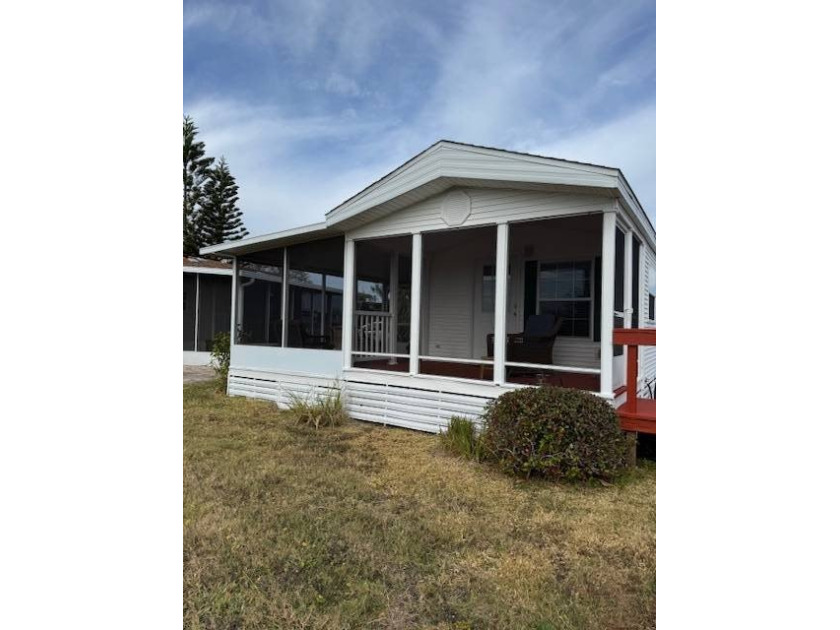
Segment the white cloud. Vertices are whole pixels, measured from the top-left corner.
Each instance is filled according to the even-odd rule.
[[[651,103],[627,115],[589,128],[581,129],[548,142],[522,142],[517,149],[527,152],[620,168],[655,225],[656,201],[656,111],[655,104]]]
[[[272,107],[255,107],[239,101],[215,101],[206,99],[187,106],[184,111],[195,119],[199,127],[199,138],[205,142],[207,154],[217,157],[225,156],[240,187],[240,206],[251,234],[264,233],[322,220],[327,211],[382,175],[388,163],[388,157],[350,163],[338,171],[328,167],[326,160],[303,158],[312,142],[323,141],[334,144],[353,142],[365,143],[366,139],[382,137],[396,123],[386,120],[359,120],[351,111],[342,116],[291,117]]]
[[[321,0],[314,2],[269,4],[257,13],[247,5],[211,4],[185,10],[184,29],[213,28],[270,53],[279,49],[278,64],[289,58],[305,61],[311,72],[297,80],[306,93],[308,110],[262,106],[236,100],[196,99],[184,110],[196,118],[211,155],[226,155],[241,186],[242,206],[253,234],[321,220],[325,212],[440,138],[446,138],[621,167],[652,219],[655,215],[655,103],[639,104],[642,82],[649,82],[655,71],[655,49],[649,35],[634,31],[649,3],[626,2],[596,6],[587,4],[484,1],[447,6],[445,10],[416,7],[396,9],[385,0],[362,0],[350,4]],[[399,64],[384,43],[397,32],[423,50],[423,72],[430,74],[431,87],[406,98],[414,84],[403,82],[395,86],[382,79],[374,84],[368,71],[385,68],[399,79]],[[643,44],[627,44],[620,58],[603,53],[634,36]],[[345,106],[350,97],[354,108],[330,114]],[[412,105],[403,111],[393,105],[408,101]]]
[[[355,80],[339,73],[333,71],[327,78],[324,85],[325,91],[343,96],[348,96],[355,97],[361,95],[362,91]]]

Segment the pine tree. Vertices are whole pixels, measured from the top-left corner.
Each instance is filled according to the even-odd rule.
[[[209,170],[214,161],[214,157],[205,157],[205,143],[196,140],[198,128],[189,116],[185,116],[183,122],[183,255],[197,255],[200,247],[206,243],[201,238],[202,209],[206,182]]]
[[[208,170],[208,178],[205,188],[204,204],[202,208],[200,227],[200,236],[203,243],[208,245],[241,239],[249,234],[242,221],[242,211],[237,207],[239,188],[223,156],[216,166]]]

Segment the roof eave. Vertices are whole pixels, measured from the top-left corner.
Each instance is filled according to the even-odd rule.
[[[287,230],[234,241],[204,247],[199,250],[202,255],[213,254],[223,256],[235,256],[250,253],[272,247],[282,247],[305,241],[337,235],[338,231],[330,229],[326,222],[321,222]]]

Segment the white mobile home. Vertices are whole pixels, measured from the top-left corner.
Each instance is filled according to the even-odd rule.
[[[234,314],[228,394],[264,398],[285,405],[289,392],[310,393],[341,386],[351,417],[436,432],[454,415],[478,416],[488,400],[514,388],[547,383],[583,389],[617,404],[626,396],[627,347],[612,344],[615,328],[654,328],[655,230],[619,169],[445,141],[440,141],[327,213],[321,223],[204,248],[201,253],[233,258],[233,281],[230,302]],[[646,392],[655,377],[655,348],[642,349],[634,391]],[[318,304],[294,294],[298,282],[320,289]]]

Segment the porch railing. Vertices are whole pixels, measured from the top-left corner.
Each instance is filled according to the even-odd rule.
[[[384,354],[393,354],[394,350],[392,342],[391,325],[392,314],[384,312],[355,311],[355,351],[361,353]]]
[[[638,357],[638,346],[656,346],[656,329],[616,329],[613,336],[614,344],[627,345],[627,395],[626,402],[618,408],[617,412],[621,421],[621,427],[626,431],[656,434],[656,400],[639,399],[637,393]]]

